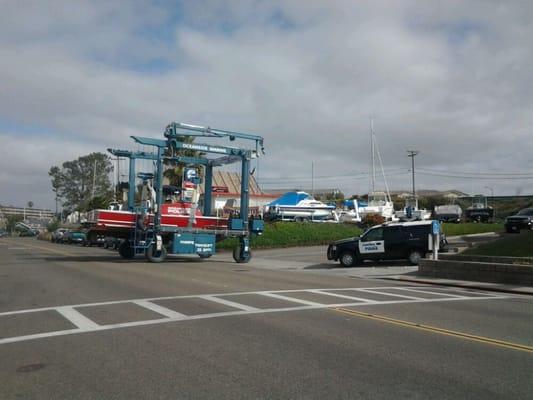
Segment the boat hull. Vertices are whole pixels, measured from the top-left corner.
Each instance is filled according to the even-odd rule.
[[[100,209],[91,211],[88,216],[87,220],[96,230],[103,231],[129,231],[138,228],[144,228],[153,226],[154,220],[154,214],[139,215],[133,212],[125,211],[103,210]],[[207,229],[228,229],[228,219],[199,215],[197,214],[192,216],[181,211],[173,211],[167,207],[162,209],[161,220],[161,226],[165,227]]]

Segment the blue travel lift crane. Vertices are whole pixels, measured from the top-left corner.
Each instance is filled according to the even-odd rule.
[[[111,154],[129,159],[128,210],[136,213],[137,221],[133,230],[119,248],[120,255],[128,260],[138,254],[143,254],[152,262],[162,262],[168,254],[199,254],[202,259],[214,255],[217,238],[230,237],[238,237],[238,244],[233,252],[233,259],[239,263],[246,263],[251,259],[250,238],[252,234],[261,235],[264,228],[263,220],[256,218],[249,218],[249,187],[250,161],[264,153],[263,137],[254,135],[174,122],[165,127],[164,139],[130,136],[137,144],[154,147],[154,152],[107,149]],[[161,206],[163,202],[163,175],[165,162],[182,163],[188,166],[200,166],[204,168],[204,176],[205,182],[203,216],[211,216],[213,168],[241,161],[241,180],[240,213],[229,218],[227,229],[204,229],[188,227],[177,227],[161,226]],[[155,165],[155,174],[142,173],[137,176],[144,180],[153,180],[153,187],[156,195],[155,200],[153,225],[143,226],[143,222],[149,210],[135,205],[136,174],[135,169],[136,160],[152,160]],[[232,141],[236,139],[252,141],[256,145],[252,148],[240,148],[209,144],[191,143],[182,140],[186,137],[226,138]],[[204,153],[214,153],[223,156],[211,159],[204,157],[190,157],[177,155],[178,150],[187,149]]]

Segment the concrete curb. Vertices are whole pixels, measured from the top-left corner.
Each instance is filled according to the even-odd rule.
[[[449,287],[455,287],[462,288],[473,289],[503,293],[509,293],[533,296],[533,288],[530,290],[524,290],[511,288],[503,286],[495,286],[488,283],[484,284],[468,281],[460,281],[456,282],[444,281],[437,281],[429,279],[408,278],[400,277],[384,277],[382,278],[378,278],[376,279],[386,280],[408,282],[426,284]]]

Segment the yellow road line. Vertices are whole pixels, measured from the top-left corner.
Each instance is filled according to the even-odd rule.
[[[421,330],[434,333],[456,337],[487,344],[533,353],[533,347],[515,343],[469,334],[421,324],[396,319],[384,316],[376,315],[344,308],[334,308],[333,310],[350,315],[397,325]]]

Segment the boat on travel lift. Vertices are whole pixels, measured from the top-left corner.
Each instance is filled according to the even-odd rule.
[[[323,220],[333,218],[333,211],[337,208],[333,205],[329,205],[319,201],[309,194],[302,191],[287,192],[277,199],[268,204],[265,208],[264,218],[272,220],[289,220],[300,221]]]
[[[359,208],[359,214],[363,220],[370,215],[378,215],[388,221],[396,219],[394,212],[394,205],[391,198],[385,174],[377,140],[373,128],[373,120],[371,119],[370,133],[371,135],[371,159],[370,182],[370,188],[367,205]],[[385,188],[385,191],[375,191],[376,171],[376,159],[379,164]]]

